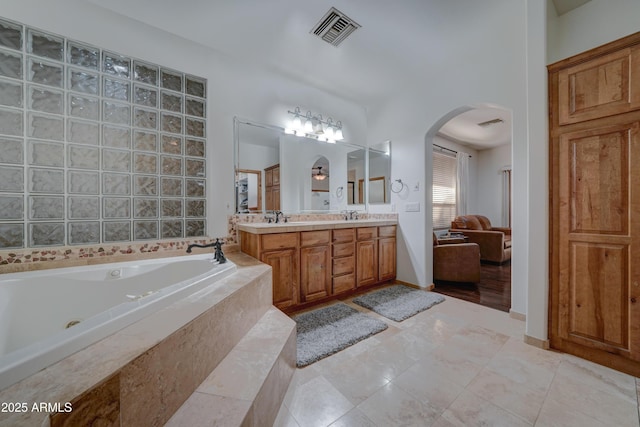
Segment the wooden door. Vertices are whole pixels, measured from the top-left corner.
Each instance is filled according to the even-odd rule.
[[[378,242],[378,264],[379,281],[386,281],[395,279],[396,275],[396,238],[380,238]]]
[[[316,299],[323,298],[331,295],[331,260],[330,247],[328,246],[305,247],[300,249],[301,294],[302,302],[312,301]]]
[[[640,85],[640,32],[633,35],[549,66],[550,193],[550,270],[549,337],[551,347],[577,355],[640,376],[640,264],[637,260],[640,249]]]
[[[299,303],[298,286],[298,250],[294,248],[263,252],[261,257],[261,261],[272,266],[273,290],[273,304],[279,308],[285,308]]]
[[[358,241],[356,247],[357,280],[356,287],[373,284],[378,282],[377,249],[377,244],[376,240],[366,240],[364,241]]]

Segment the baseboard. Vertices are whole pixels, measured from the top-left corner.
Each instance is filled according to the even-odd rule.
[[[529,336],[525,334],[524,337],[524,341],[525,343],[545,350],[549,350],[550,348],[549,340],[543,340],[533,337]]]
[[[513,309],[510,309],[509,314],[510,317],[517,320],[526,321],[526,315],[512,310]]]
[[[425,287],[411,283],[399,280],[396,279],[394,283],[399,284],[418,289],[431,291],[435,288],[435,284],[431,284]]]

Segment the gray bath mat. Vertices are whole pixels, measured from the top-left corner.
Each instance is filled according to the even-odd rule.
[[[396,285],[355,298],[353,302],[375,312],[392,320],[400,322],[445,300],[443,296],[430,292],[411,288],[401,285]]]
[[[387,324],[377,319],[372,318],[345,304],[340,303],[298,315],[292,318],[297,324],[297,367],[303,367],[344,349],[368,337],[387,329]]]

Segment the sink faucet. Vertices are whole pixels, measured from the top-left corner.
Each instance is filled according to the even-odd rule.
[[[341,212],[344,216],[345,220],[357,220],[358,218],[358,211],[354,210],[348,211],[350,210],[345,210]]]
[[[279,223],[280,222],[282,217],[283,217],[283,212],[278,210],[276,210],[275,212],[274,210],[275,219],[275,223]]]

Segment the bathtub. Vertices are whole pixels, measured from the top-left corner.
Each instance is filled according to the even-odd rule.
[[[211,254],[166,258],[18,273],[0,274],[0,391],[5,388],[141,319],[151,313],[211,285],[215,282],[234,273],[237,267],[230,261],[224,264],[214,262]]]

